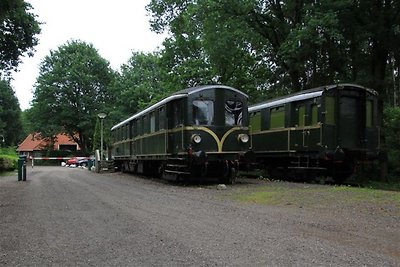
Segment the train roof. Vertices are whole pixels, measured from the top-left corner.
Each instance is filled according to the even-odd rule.
[[[272,106],[276,106],[292,102],[314,98],[322,95],[323,92],[335,89],[342,89],[347,87],[360,89],[365,90],[374,95],[377,95],[377,92],[373,90],[359,85],[347,83],[342,83],[344,84],[339,84],[323,86],[310,89],[302,91],[292,94],[272,99],[253,105],[249,107],[249,113],[260,109],[267,108]]]
[[[125,120],[113,126],[111,129],[112,130],[121,126],[134,119],[139,117],[144,114],[161,106],[173,100],[183,98],[188,96],[189,95],[202,91],[212,89],[218,89],[216,88],[227,89],[233,91],[248,98],[248,96],[239,90],[232,87],[227,86],[223,85],[203,85],[205,86],[200,86],[188,88],[178,91],[167,97],[156,103],[141,111],[137,113]]]
[[[227,86],[223,85],[202,85],[204,86],[200,86],[188,88],[176,92],[172,95],[179,94],[187,94],[189,95],[201,91],[209,89],[214,89],[218,88],[227,89],[235,92],[248,98],[248,96],[239,90],[232,87]]]

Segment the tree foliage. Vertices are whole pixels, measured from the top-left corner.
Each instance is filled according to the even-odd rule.
[[[59,47],[56,51],[51,51],[49,56],[45,57],[40,66],[40,71],[35,88],[30,117],[35,123],[35,130],[46,136],[52,136],[60,132],[64,132],[71,136],[80,146],[84,151],[90,146],[94,131],[97,114],[100,112],[107,112],[114,101],[111,92],[111,87],[115,76],[107,61],[101,57],[93,46],[80,41],[71,41]]]
[[[114,94],[117,100],[114,105],[115,115],[111,114],[117,120],[128,117],[160,99],[168,93],[162,85],[162,69],[159,64],[160,56],[155,53],[149,53],[133,52],[127,63],[122,65],[120,73],[117,77],[114,87]]]
[[[18,101],[12,88],[8,82],[0,79],[0,135],[4,136],[5,143],[0,145],[13,146],[17,144],[20,140],[22,134],[22,126],[20,118],[21,112]],[[0,142],[2,141],[2,137],[0,137]]]
[[[168,60],[171,72],[182,78],[182,83],[218,82],[232,85],[247,92],[253,101],[258,101],[260,96],[281,94],[326,84],[341,82],[355,82],[374,88],[385,98],[388,89],[394,85],[388,77],[388,59],[398,60],[400,24],[400,2],[392,0],[368,0],[364,1],[342,0],[301,1],[297,0],[276,1],[272,0],[205,0],[201,1],[165,0],[152,0],[147,7],[152,16],[152,29],[158,32],[168,31],[172,36],[165,43],[164,60]],[[186,77],[192,77],[193,81]]]
[[[38,45],[38,38],[36,37],[40,32],[40,24],[36,19],[36,15],[30,12],[32,8],[30,4],[22,0],[2,0],[0,3],[0,69],[3,75],[8,75],[10,70],[15,70],[21,61],[20,57],[26,53],[28,56],[32,56],[34,51],[34,46]]]

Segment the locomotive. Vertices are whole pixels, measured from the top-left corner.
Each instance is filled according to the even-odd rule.
[[[303,178],[321,176],[329,176],[339,183],[353,173],[357,161],[370,161],[378,158],[380,147],[380,128],[379,103],[377,93],[370,89],[354,84],[337,84],[310,89],[283,97],[256,104],[249,107],[251,146],[256,158],[257,163],[272,177],[289,178]]]
[[[112,127],[111,132],[113,143],[113,155],[115,167],[123,171],[145,174],[159,173],[163,178],[170,180],[176,180],[195,179],[208,176],[216,176],[225,182],[233,183],[235,181],[240,157],[245,157],[245,152],[249,150],[250,144],[249,139],[248,96],[235,88],[222,85],[208,85],[184,89],[169,96]]]

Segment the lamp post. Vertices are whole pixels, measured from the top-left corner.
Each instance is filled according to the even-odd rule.
[[[101,145],[100,154],[101,152],[100,157],[100,161],[102,161],[103,157],[103,121],[104,119],[107,115],[104,113],[99,113],[98,116],[101,120]]]

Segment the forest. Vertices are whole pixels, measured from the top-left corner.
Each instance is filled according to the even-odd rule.
[[[15,1],[7,0],[0,4],[0,60],[1,73],[0,92],[0,134],[6,137],[3,146],[15,146],[28,132],[37,131],[48,137],[60,131],[70,134],[83,149],[91,151],[98,146],[98,112],[109,114],[104,122],[107,128],[171,93],[189,87],[202,84],[225,84],[239,89],[248,94],[251,103],[323,85],[341,83],[354,83],[377,90],[382,102],[382,138],[389,156],[390,176],[400,177],[400,139],[398,133],[400,126],[399,94],[400,90],[400,2],[392,0],[283,0],[151,0],[147,7],[152,30],[157,33],[168,33],[161,49],[150,53],[133,52],[130,58],[117,70],[112,69],[108,61],[100,56],[94,45],[78,40],[71,40],[52,51],[42,61],[34,90],[34,97],[31,108],[22,112],[9,82],[11,78],[10,71],[17,68],[23,53],[32,54],[37,43],[40,25],[31,6],[22,0]],[[20,42],[9,36],[21,34]],[[18,26],[19,31],[11,31]]]

